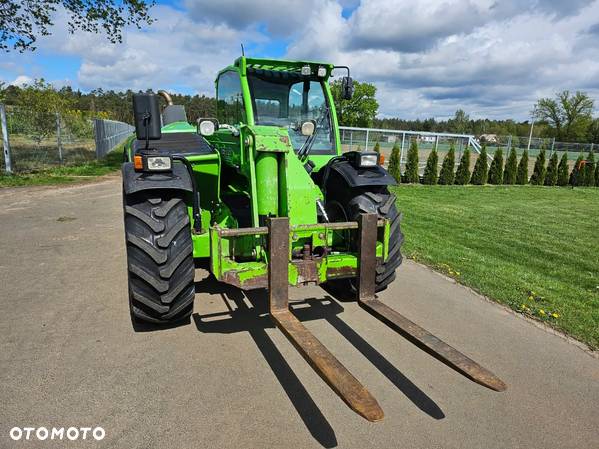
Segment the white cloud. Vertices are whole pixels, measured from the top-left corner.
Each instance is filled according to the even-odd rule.
[[[473,116],[512,117],[525,120],[535,100],[562,89],[585,90],[599,100],[599,0],[502,0],[418,0],[328,0],[301,2],[277,0],[247,2],[240,0],[185,0],[179,5],[187,10],[162,5],[152,10],[158,20],[146,30],[126,29],[123,44],[110,45],[103,36],[81,33],[72,36],[66,32],[65,18],[60,16],[53,36],[39,40],[42,54],[65,54],[81,57],[81,62],[75,83],[84,89],[148,89],[194,90],[200,93],[213,94],[213,80],[218,70],[231,63],[239,54],[239,43],[244,42],[253,55],[268,54],[283,43],[288,47],[284,58],[322,60],[350,66],[355,79],[377,84],[381,115],[409,117],[448,116],[461,107]],[[0,74],[7,80],[21,75],[32,78],[44,76],[43,66],[29,63],[30,71],[23,70],[28,56],[11,55],[0,63]],[[348,19],[342,16],[343,7],[356,8]]]
[[[435,0],[421,0],[417,2],[406,0],[380,1],[369,0],[364,0],[352,16],[350,20],[352,31],[349,43],[350,47],[363,49],[376,48],[391,49],[406,52],[417,52],[432,47],[438,39],[455,34],[468,33],[478,26],[482,25],[493,13],[494,0],[446,0],[442,2]]]
[[[33,83],[34,80],[30,77],[25,75],[19,75],[11,82],[7,84],[20,87]]]
[[[349,64],[356,79],[377,84],[381,115],[406,117],[449,116],[458,108],[464,108],[475,116],[510,117],[527,119],[536,99],[566,88],[573,90],[584,89],[597,98],[599,94],[598,36],[592,32],[594,24],[599,23],[599,2],[576,2],[568,15],[559,15],[561,3],[555,2],[522,2],[518,5],[483,1],[418,2],[418,12],[413,2],[364,0],[350,19],[345,19],[330,8],[307,24],[304,32],[289,48],[289,56],[307,57],[314,53],[340,64]],[[462,18],[469,7],[472,13],[470,18]]]
[[[65,26],[56,26],[57,32],[50,38],[40,41],[40,50],[79,56],[83,59],[77,75],[78,86],[86,90],[97,88],[120,90],[170,89],[176,92],[182,88],[190,88],[198,93],[213,94],[213,81],[218,70],[233,62],[239,55],[239,44],[242,40],[242,33],[224,24],[202,23],[195,22],[184,12],[165,6],[157,6],[151,11],[158,20],[146,30],[127,29],[122,44],[110,45],[102,35],[78,33],[74,35],[68,34]],[[263,42],[266,38],[258,32],[243,32],[246,42]],[[63,22],[67,19],[63,16],[58,19]]]
[[[223,23],[235,29],[241,30],[259,24],[265,24],[267,31],[278,37],[291,35],[303,27],[307,18],[315,11],[319,11],[321,0],[304,0],[299,2],[295,0],[185,0],[184,3],[192,19],[198,22]]]

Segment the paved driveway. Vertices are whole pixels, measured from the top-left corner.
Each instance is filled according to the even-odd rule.
[[[0,190],[0,305],[0,447],[231,448],[309,447],[394,448],[591,448],[599,446],[599,360],[566,341],[535,326],[421,266],[407,261],[399,270],[398,280],[381,296],[384,301],[495,372],[509,385],[505,393],[497,393],[473,384],[413,346],[350,302],[336,303],[318,286],[291,290],[292,298],[304,300],[295,305],[295,313],[376,397],[387,415],[382,423],[369,423],[351,411],[322,381],[267,318],[265,292],[247,293],[212,281],[202,269],[196,273],[198,295],[191,324],[157,332],[133,332],[128,315],[119,179],[115,178],[99,183],[71,187]],[[104,427],[107,436],[101,441],[14,442],[7,436],[11,427]]]

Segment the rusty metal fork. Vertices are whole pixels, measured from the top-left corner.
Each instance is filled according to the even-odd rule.
[[[370,421],[379,421],[383,419],[384,415],[383,411],[376,400],[368,391],[333,355],[289,310],[288,295],[289,235],[289,218],[281,218],[269,218],[268,223],[269,275],[268,279],[269,291],[269,306],[271,318],[278,327],[312,367],[352,410]]]
[[[364,309],[414,344],[440,361],[468,378],[479,384],[496,391],[503,391],[507,388],[504,382],[491,372],[429,332],[375,298],[376,256],[377,224],[377,214],[361,214],[359,221],[359,248],[358,303]]]

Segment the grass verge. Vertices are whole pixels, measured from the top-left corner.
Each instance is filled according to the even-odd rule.
[[[404,251],[408,257],[429,265],[487,296],[520,312],[545,322],[586,343],[593,349],[599,348],[599,189],[587,188],[508,187],[496,186],[402,186],[395,188],[399,209],[404,213],[403,230],[406,236]]]
[[[80,164],[57,167],[32,172],[13,174],[14,175],[0,174],[0,187],[9,187],[58,184],[71,183],[92,177],[102,176],[115,171],[119,169],[122,163],[122,153],[119,151],[113,151],[107,155],[104,159],[92,161]]]

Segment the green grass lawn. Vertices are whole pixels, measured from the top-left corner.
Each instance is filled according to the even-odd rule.
[[[107,155],[104,159],[91,161],[73,165],[68,165],[24,173],[19,173],[12,175],[0,174],[0,187],[11,187],[22,186],[59,184],[70,183],[104,175],[115,171],[119,169],[122,163],[122,152],[118,151],[113,151]]]
[[[599,188],[516,187],[486,186],[415,186],[395,187],[399,207],[404,215],[402,224],[405,237],[404,252],[409,257],[429,265],[487,296],[518,311],[548,323],[588,344],[596,350],[599,346]]]

